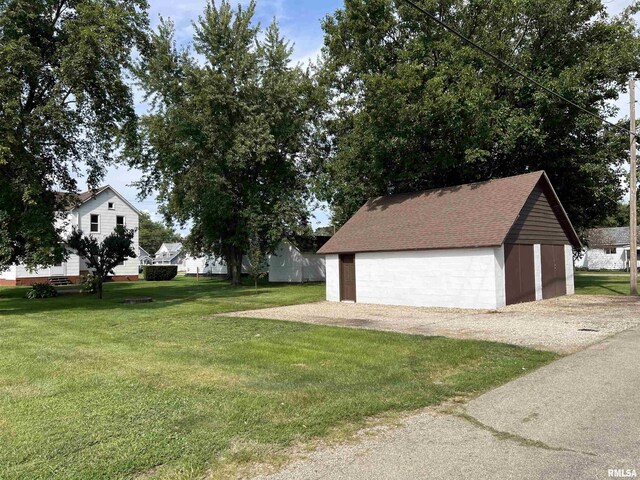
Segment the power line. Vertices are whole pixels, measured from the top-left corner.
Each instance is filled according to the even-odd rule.
[[[577,109],[627,134],[636,135],[635,133],[619,125],[614,123],[587,109],[549,88],[539,81],[514,67],[485,48],[472,40],[459,31],[438,18],[411,0],[401,0],[459,38],[491,58],[497,63],[519,76],[527,80],[546,92],[558,98]]]

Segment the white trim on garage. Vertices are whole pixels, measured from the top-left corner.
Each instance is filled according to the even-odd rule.
[[[339,258],[337,254],[327,254],[325,257],[326,285],[326,301],[340,301],[339,268]]]
[[[543,296],[542,283],[542,275],[541,252],[541,244],[533,244],[534,254],[534,265],[535,287],[535,300],[542,300]]]
[[[495,249],[495,278],[496,300],[496,309],[506,305],[506,286],[504,245],[502,245]]]
[[[565,266],[566,288],[566,294],[570,295],[575,293],[574,278],[574,268],[573,253],[573,249],[571,245],[565,245],[564,248]]]

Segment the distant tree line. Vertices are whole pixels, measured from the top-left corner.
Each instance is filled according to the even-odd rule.
[[[149,213],[145,212],[141,212],[139,219],[139,245],[152,256],[158,250],[163,243],[170,243],[181,242],[182,238],[180,234],[176,232],[174,228],[163,223],[152,219]]]

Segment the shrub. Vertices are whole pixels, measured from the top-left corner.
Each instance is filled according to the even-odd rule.
[[[145,280],[150,281],[155,281],[170,280],[174,278],[177,274],[177,265],[145,265],[144,268],[144,276]]]
[[[90,274],[86,275],[80,276],[80,288],[83,293],[87,293],[94,294],[97,292],[98,286],[98,282],[99,280],[97,276]]]
[[[31,286],[32,287],[24,296],[29,299],[43,298],[47,298],[56,297],[58,293],[56,289],[51,285],[47,283],[36,283]]]

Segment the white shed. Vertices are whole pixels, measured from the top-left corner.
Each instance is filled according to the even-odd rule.
[[[202,275],[208,276],[209,275],[226,275],[227,271],[227,268],[223,261],[214,257],[215,256],[208,255],[196,257],[189,255],[184,259],[185,274],[189,276]]]
[[[326,255],[326,298],[330,301],[356,301],[364,303],[467,308],[494,309],[513,303],[543,299],[574,293],[572,247],[581,247],[580,242],[546,174],[542,171],[507,178],[415,193],[381,197],[368,201],[318,252]]]
[[[303,237],[299,236],[290,240],[286,239],[281,241],[274,253],[270,255],[268,260],[269,266],[269,282],[278,282],[297,283],[325,281],[325,261],[324,256],[317,254],[318,249],[324,245],[330,237],[326,236]]]

